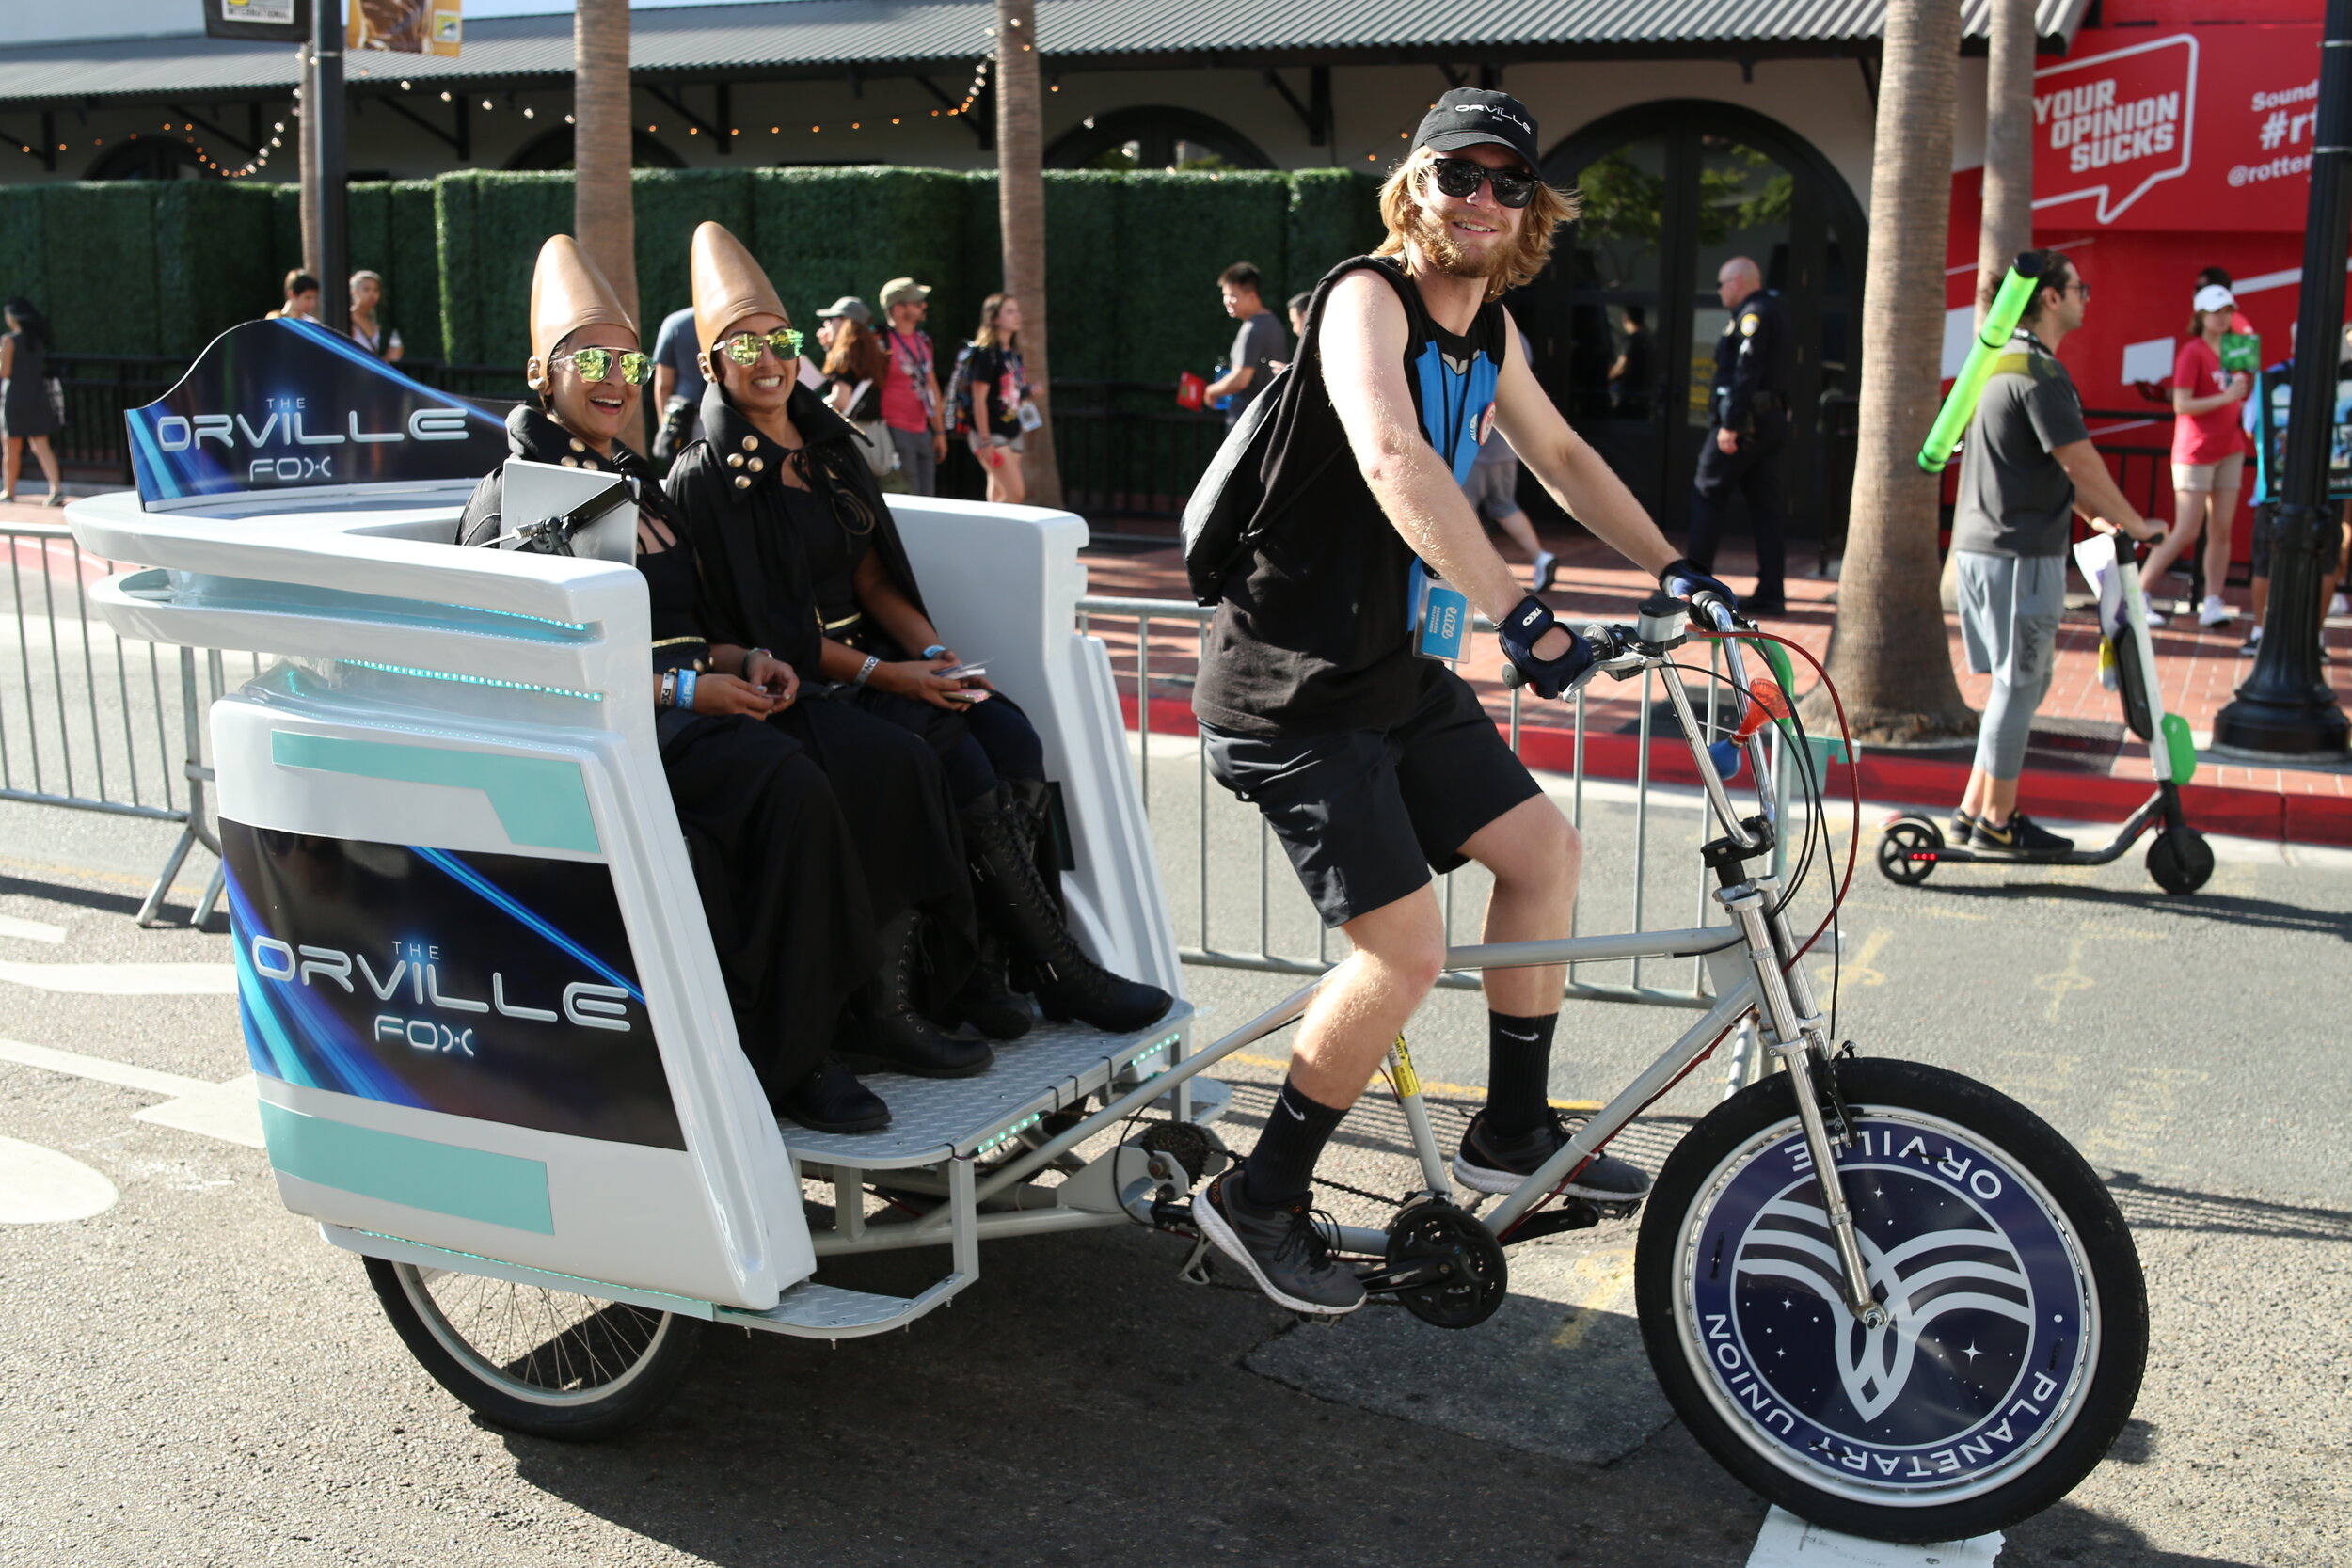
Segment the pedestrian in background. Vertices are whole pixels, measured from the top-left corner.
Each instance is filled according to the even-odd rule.
[[[389,363],[402,360],[405,349],[398,332],[379,320],[384,290],[381,275],[370,270],[359,270],[350,276],[349,334],[355,342]]]
[[[818,338],[824,346],[822,368],[817,389],[829,407],[850,422],[855,432],[858,453],[882,491],[903,491],[897,449],[882,415],[882,389],[889,371],[890,357],[881,335],[872,328],[872,310],[854,296],[844,296],[818,313]],[[806,368],[811,357],[803,355],[802,364]]]
[[[1240,323],[1229,357],[1227,370],[1204,390],[1213,406],[1221,398],[1226,424],[1234,424],[1275,373],[1274,366],[1288,360],[1289,347],[1280,324],[1262,301],[1262,275],[1256,265],[1243,261],[1227,267],[1218,277],[1219,296],[1227,314]]]
[[[1018,298],[998,293],[984,301],[979,325],[972,341],[965,373],[968,379],[968,414],[971,447],[986,476],[986,500],[1018,504],[1025,499],[1022,412],[1029,394],[1019,341],[1021,312]]]
[[[1613,413],[1621,419],[1648,420],[1656,381],[1653,338],[1646,332],[1644,307],[1629,304],[1622,309],[1623,341],[1618,356],[1607,373]]]
[[[1293,341],[1303,340],[1306,330],[1308,311],[1312,300],[1312,292],[1309,291],[1295,294],[1287,303],[1286,313]]]
[[[888,324],[882,336],[892,362],[883,386],[882,411],[899,457],[899,471],[910,493],[926,497],[937,494],[937,466],[945,459],[947,444],[933,344],[920,327],[927,317],[930,288],[905,277],[885,282],[878,297]]]
[[[318,320],[320,285],[316,278],[299,269],[294,269],[286,275],[283,284],[283,295],[280,306],[267,313],[265,320],[286,319]]]
[[[2075,513],[2099,531],[2146,540],[2162,536],[2124,498],[2089,436],[2078,393],[2056,353],[2065,336],[2084,324],[2089,289],[2061,252],[2044,251],[2029,303],[1982,393],[1964,445],[1951,539],[1962,639],[1970,671],[1993,676],[1966,789],[1946,834],[1948,842],[1988,854],[2071,851],[2073,845],[2014,809],[2032,719],[2052,680],[2058,632],[2065,608],[2066,558]]]
[[[2211,627],[2228,624],[2236,614],[2221,596],[2229,567],[2233,517],[2241,484],[2246,441],[2240,426],[2240,404],[2252,389],[2252,377],[2244,372],[2227,372],[2221,359],[2222,337],[2231,329],[2236,304],[2228,287],[2209,283],[2196,293],[2187,338],[2175,355],[2170,400],[2176,416],[2171,452],[2176,508],[2172,531],[2143,564],[2143,580],[2156,583],[2202,531],[2205,593],[2197,611],[2200,624]],[[2162,625],[2164,617],[2150,610],[2151,625]]]
[[[1746,499],[1757,566],[1757,585],[1742,603],[1752,615],[1780,614],[1785,611],[1785,518],[1779,489],[1779,459],[1790,431],[1788,400],[1793,346],[1785,310],[1777,295],[1766,290],[1758,264],[1745,256],[1726,260],[1718,272],[1718,296],[1729,315],[1716,346],[1708,433],[1698,455],[1687,558],[1710,572],[1734,495]]]
[[[656,467],[663,472],[699,434],[699,411],[706,382],[700,364],[691,306],[668,313],[658,329],[654,351],[654,400],[660,422],[653,442],[651,454]]]
[[[25,443],[29,442],[51,489],[42,505],[55,508],[64,503],[60,468],[49,436],[65,426],[49,370],[50,336],[46,321],[29,300],[11,297],[5,305],[6,337],[0,340],[0,435],[5,436],[4,472],[0,472],[0,501],[14,503]]]
[[[1532,562],[1531,593],[1541,594],[1550,591],[1557,575],[1557,557],[1542,547],[1529,517],[1518,501],[1516,491],[1519,471],[1518,456],[1498,430],[1488,430],[1462,486],[1483,522],[1498,526]],[[1532,364],[1533,346],[1523,330],[1518,335],[1521,353]]]

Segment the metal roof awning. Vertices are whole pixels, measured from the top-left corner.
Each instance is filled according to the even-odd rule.
[[[1877,45],[1886,0],[1367,0],[1339,8],[1324,0],[1039,0],[1039,31],[1049,68],[1058,72],[1156,67],[1414,63],[1488,64],[1586,58],[1759,58],[1860,54]],[[645,77],[701,81],[909,73],[968,66],[990,52],[992,0],[770,0],[637,11],[631,15],[632,72]],[[191,34],[0,48],[0,104],[65,106],[92,101],[289,94],[300,77],[295,52],[283,45],[213,40]],[[391,88],[399,82],[524,87],[572,73],[572,18],[564,14],[470,20],[460,57],[348,54],[346,78],[354,91]],[[2091,0],[2037,0],[2037,30],[2047,48],[2064,48]],[[1966,37],[1981,49],[1991,0],[1963,0]]]

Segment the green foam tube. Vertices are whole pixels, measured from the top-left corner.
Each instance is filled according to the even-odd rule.
[[[1941,474],[1972,419],[1984,386],[2033,295],[2042,264],[2038,252],[2021,253],[2005,278],[1916,460],[1926,473]]]

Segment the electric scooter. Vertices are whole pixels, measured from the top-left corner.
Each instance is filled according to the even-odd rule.
[[[2130,731],[2148,745],[2156,790],[2127,817],[2106,846],[2058,852],[1989,852],[1946,844],[1940,826],[1926,815],[1904,813],[1885,822],[1876,856],[1880,871],[1898,885],[1917,886],[1945,864],[2102,865],[2114,863],[2153,829],[2144,862],[2152,878],[2169,894],[2192,895],[2208,881],[2216,865],[2211,847],[2185,820],[2179,791],[2193,776],[2197,757],[2185,718],[2163,711],[2138,569],[2143,551],[2137,544],[2119,552],[2115,536],[2096,535],[2074,546],[2077,562],[2099,592],[2098,614],[2112,655],[2115,682]]]

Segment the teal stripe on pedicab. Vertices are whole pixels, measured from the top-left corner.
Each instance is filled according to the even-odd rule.
[[[280,766],[409,783],[484,790],[510,839],[517,845],[594,853],[601,850],[580,765],[575,761],[312,735],[276,729],[272,734],[273,760]]]
[[[264,1100],[259,1102],[268,1154],[274,1169],[308,1182],[446,1215],[548,1235],[554,1234],[547,1170],[543,1162],[406,1136],[296,1112]]]

